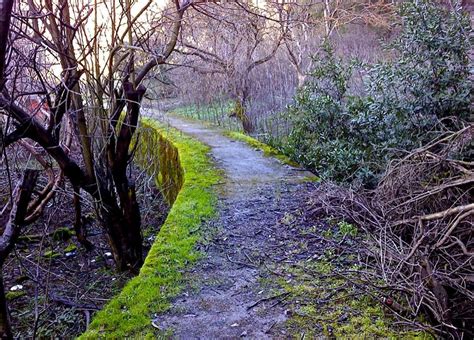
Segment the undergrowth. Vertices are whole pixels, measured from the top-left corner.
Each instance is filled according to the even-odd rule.
[[[328,220],[328,222],[301,231],[300,240],[300,247],[308,246],[308,242],[316,237],[323,244],[315,250],[311,260],[302,260],[292,263],[278,264],[274,271],[282,273],[276,281],[272,279],[268,284],[277,289],[279,294],[283,292],[288,295],[285,299],[285,307],[288,318],[284,326],[294,338],[309,339],[324,336],[328,337],[358,339],[374,338],[403,339],[432,339],[429,333],[416,330],[412,330],[408,325],[397,325],[395,318],[385,309],[377,296],[373,296],[367,293],[362,282],[357,279],[357,275],[351,275],[362,268],[353,247],[360,238],[365,236],[360,235],[357,227],[345,221]],[[382,281],[373,283],[373,285],[382,284]],[[324,230],[320,235],[315,234]],[[301,249],[302,254],[307,250]]]
[[[278,283],[290,294],[288,307],[293,311],[286,323],[287,329],[297,337],[311,338],[322,335],[330,337],[358,339],[375,338],[381,337],[390,339],[405,338],[431,339],[430,335],[414,331],[401,330],[394,327],[394,318],[386,313],[380,304],[369,296],[357,293],[356,288],[351,287],[345,279],[336,278],[329,275],[334,269],[333,265],[325,259],[306,263],[299,263],[288,271],[294,279],[290,280],[280,279]]]

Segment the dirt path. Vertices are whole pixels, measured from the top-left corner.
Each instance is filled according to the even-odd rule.
[[[282,164],[275,159],[267,157],[243,143],[235,141],[223,136],[219,130],[203,126],[199,123],[187,121],[174,117],[165,117],[169,124],[185,133],[198,139],[211,147],[211,155],[215,160],[217,167],[224,171],[226,180],[219,189],[219,217],[208,226],[211,236],[208,241],[200,245],[206,255],[202,261],[186,274],[190,283],[184,294],[175,300],[171,309],[167,314],[159,316],[153,323],[162,330],[172,333],[174,338],[187,339],[215,339],[245,337],[262,339],[267,338],[280,338],[288,336],[283,325],[287,317],[288,312],[280,302],[285,299],[285,294],[269,288],[268,282],[274,279],[269,269],[277,260],[284,261],[284,254],[289,251],[288,246],[282,246],[282,236],[290,232],[292,227],[290,211],[295,212],[306,200],[307,189],[314,185],[304,180],[312,174]]]
[[[223,169],[228,180],[226,186],[227,192],[240,193],[245,194],[246,190],[258,184],[265,184],[273,182],[300,182],[309,176],[314,176],[313,174],[283,164],[274,158],[266,157],[261,152],[256,150],[242,142],[235,141],[227,137],[223,136],[222,131],[202,125],[198,122],[183,119],[173,116],[167,116],[163,118],[169,125],[178,129],[183,132],[196,138],[212,148],[211,155],[215,159],[218,166]]]

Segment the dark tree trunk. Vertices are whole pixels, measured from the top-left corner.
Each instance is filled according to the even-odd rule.
[[[104,126],[110,127],[108,133],[104,131],[103,139],[106,144],[106,157],[95,157],[83,107],[81,88],[78,83],[81,73],[77,70],[78,64],[74,51],[73,37],[83,24],[79,21],[77,27],[70,21],[69,4],[66,0],[57,12],[50,1],[43,4],[52,18],[62,18],[49,22],[47,35],[58,52],[56,56],[60,61],[63,72],[63,91],[59,90],[56,96],[57,100],[54,105],[48,101],[48,105],[53,108],[51,125],[45,128],[39,120],[21,107],[17,105],[4,93],[0,94],[0,108],[8,113],[18,126],[17,133],[9,136],[16,140],[20,138],[30,138],[41,146],[56,162],[74,187],[85,191],[94,199],[97,212],[103,227],[107,233],[117,267],[121,270],[131,270],[137,273],[142,264],[142,242],[140,213],[134,185],[129,182],[126,171],[133,154],[129,154],[131,141],[137,126],[141,101],[146,89],[139,85],[148,73],[157,65],[164,64],[175,48],[181,28],[183,16],[190,3],[183,4],[179,1],[175,1],[176,13],[169,39],[161,56],[154,56],[144,64],[141,70],[134,75],[126,74],[122,80],[122,88],[111,88],[110,95],[116,95],[116,104],[111,109],[111,116]],[[69,156],[59,144],[60,124],[67,112],[67,108],[72,108],[76,115],[76,124],[85,167],[84,171],[75,160]],[[13,0],[0,0],[0,91],[4,80],[3,73]],[[81,214],[79,196],[76,196],[76,229],[78,236],[85,235],[80,219]],[[123,124],[118,124],[126,104],[127,110]],[[99,87],[102,87],[99,73],[97,79]],[[72,97],[66,89],[73,89]],[[38,27],[35,18],[32,25]],[[128,82],[131,77],[133,84]]]
[[[3,339],[13,339],[13,335],[11,330],[7,302],[5,294],[3,280],[3,276],[1,272],[0,275],[0,338]]]
[[[3,87],[5,82],[3,75],[5,67],[5,58],[8,38],[9,34],[11,14],[14,0],[1,0],[0,3],[0,91]]]
[[[29,203],[39,174],[39,170],[26,169],[20,186],[16,188],[9,203],[10,207],[9,216],[7,220],[4,216],[0,216],[0,221],[6,220],[6,222],[0,226],[1,231],[0,242],[0,339],[13,339],[10,325],[9,316],[3,281],[3,265],[14,246],[17,238],[20,232],[20,228],[24,223]]]
[[[122,112],[121,108],[127,104],[127,113],[121,125],[116,128],[119,130],[115,138],[115,128],[109,132],[108,153],[106,158],[109,165],[110,172],[104,177],[109,185],[101,187],[115,187],[115,193],[105,192],[101,195],[102,200],[99,209],[102,223],[108,231],[109,241],[117,266],[119,270],[129,270],[133,272],[138,272],[143,262],[142,251],[141,218],[134,184],[131,184],[127,175],[127,167],[133,155],[130,154],[130,145],[137,126],[140,109],[140,103],[146,90],[143,86],[139,86],[136,90],[130,82],[123,82],[123,93],[125,101],[121,98],[117,101],[117,108],[112,108],[118,124],[118,116],[115,112]]]
[[[137,274],[143,263],[142,246],[141,221],[139,207],[136,198],[134,186],[132,186],[127,193],[120,193],[120,199],[122,207],[118,206],[114,197],[108,193],[103,193],[102,202],[97,207],[101,223],[107,231],[108,239],[116,265],[118,270],[123,271],[128,270]]]
[[[107,231],[110,245],[119,270],[129,270],[137,272],[143,262],[142,257],[142,242],[140,214],[134,186],[129,184],[126,172],[127,166],[130,160],[129,150],[130,142],[137,124],[137,118],[129,119],[123,124],[109,164],[112,174],[108,175],[102,175],[97,174],[96,178],[91,178],[85,174],[79,166],[65,154],[64,150],[57,147],[53,138],[36,120],[31,118],[24,110],[8,101],[0,96],[0,106],[7,108],[18,121],[29,126],[24,135],[39,143],[58,163],[65,175],[74,187],[80,187],[88,193],[95,199],[97,208],[102,226]],[[138,118],[139,110],[139,98],[135,98],[127,116],[132,115]],[[107,176],[112,179],[106,180]],[[116,191],[119,200],[115,195]]]
[[[93,248],[93,244],[87,239],[87,230],[82,220],[82,211],[80,195],[80,187],[74,187],[74,192],[73,201],[75,213],[74,229],[75,229],[76,236],[80,244],[84,246],[87,250],[91,250]]]

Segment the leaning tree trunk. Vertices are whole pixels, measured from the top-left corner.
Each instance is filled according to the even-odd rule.
[[[13,339],[10,323],[7,302],[4,289],[3,278],[3,265],[14,246],[17,238],[20,232],[20,227],[24,225],[29,202],[38,178],[39,170],[26,169],[24,173],[23,179],[20,186],[15,189],[9,203],[11,209],[8,213],[8,217],[0,215],[1,228],[0,243],[0,339]],[[4,211],[5,215],[8,212]]]
[[[236,117],[240,120],[243,129],[246,134],[250,134],[254,132],[256,130],[255,129],[247,113],[247,108],[246,110],[247,105],[246,100],[242,99],[238,99],[236,103],[236,109],[235,107]]]

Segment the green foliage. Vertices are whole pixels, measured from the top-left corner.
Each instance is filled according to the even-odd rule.
[[[439,8],[430,1],[419,1],[415,4],[409,2],[401,7],[404,28],[399,39],[396,40],[392,46],[400,55],[396,63],[391,69],[392,93],[395,88],[403,96],[396,101],[406,105],[400,108],[404,115],[413,117],[423,128],[423,121],[433,116],[440,118],[455,116],[466,118],[472,99],[472,84],[469,80],[470,73],[469,60],[471,26],[469,14],[456,11],[448,12]],[[389,88],[384,88],[381,94],[386,94]],[[389,84],[387,79],[383,84]]]
[[[220,178],[220,174],[213,167],[208,155],[209,148],[196,140],[182,135],[174,130],[164,129],[162,125],[152,120],[143,120],[143,125],[154,130],[164,138],[172,142],[179,152],[179,160],[184,170],[184,183],[152,247],[138,276],[129,281],[120,294],[113,299],[95,316],[88,330],[81,338],[94,339],[102,337],[111,338],[154,338],[158,335],[150,323],[154,314],[162,312],[169,308],[170,299],[178,294],[183,286],[183,269],[198,259],[200,255],[194,248],[195,244],[202,236],[199,231],[200,227],[204,221],[214,216],[216,196],[213,188]]]
[[[340,180],[344,180],[346,175],[356,172],[360,162],[364,157],[363,146],[358,147],[350,137],[353,133],[351,112],[352,100],[348,95],[348,84],[351,77],[354,64],[345,65],[342,60],[336,57],[333,50],[329,44],[325,43],[322,47],[319,57],[314,59],[314,67],[310,75],[312,80],[296,94],[296,103],[288,109],[293,121],[294,127],[289,137],[288,145],[284,150],[299,162],[310,168],[315,170],[323,177],[335,177]]]
[[[376,183],[376,177],[398,150],[414,148],[434,137],[436,131],[456,126],[460,120],[469,117],[472,98],[472,81],[469,77],[470,23],[468,16],[457,10],[449,11],[427,1],[410,1],[401,6],[402,28],[399,37],[388,46],[387,61],[371,65],[363,65],[355,61],[347,62],[337,57],[328,42],[324,43],[320,53],[314,57],[314,64],[309,81],[296,95],[294,105],[290,106],[289,111],[294,127],[283,150],[299,162],[314,170],[323,177],[340,182],[356,182],[372,185]],[[362,94],[354,92],[356,75],[363,75]]]
[[[358,233],[358,228],[355,226],[351,224],[344,221],[340,221],[338,224],[339,229],[339,233],[343,236],[345,236],[356,237]]]

